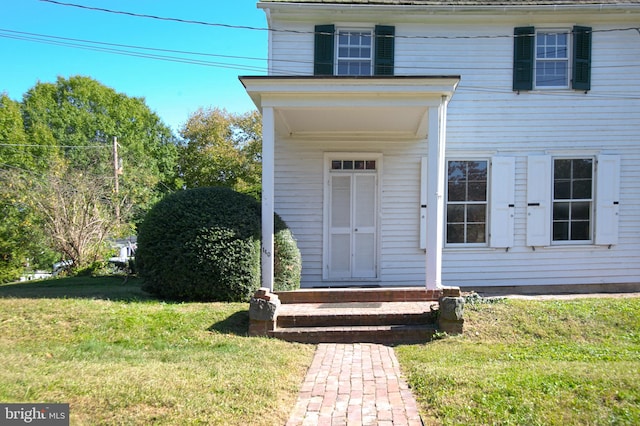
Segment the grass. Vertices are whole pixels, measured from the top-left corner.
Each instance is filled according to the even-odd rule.
[[[246,336],[248,325],[248,304],[210,303],[168,304],[154,299],[141,290],[138,280],[132,279],[125,283],[121,278],[71,278],[0,286],[0,402],[58,402],[70,404],[71,425],[113,425],[184,424],[265,425],[284,424],[295,403],[299,387],[313,354],[314,347]]]
[[[640,298],[604,298],[567,301],[528,301],[508,300],[497,303],[474,302],[465,308],[465,331],[463,335],[440,340],[424,345],[399,346],[396,352],[409,383],[420,404],[425,424],[464,425],[640,425]]]
[[[160,302],[141,290],[137,279],[124,282],[122,278],[72,278],[0,286],[0,402],[58,402],[71,404],[71,425],[171,425],[178,424],[271,425],[284,424],[295,402],[299,388],[313,355],[314,346],[246,336],[248,324],[248,304],[208,303],[179,304]],[[465,307],[465,334],[420,345],[397,346],[396,353],[409,383],[420,404],[424,424],[467,425],[640,425],[640,298],[621,299],[587,299],[571,301],[527,301],[509,300],[492,303],[477,299]]]

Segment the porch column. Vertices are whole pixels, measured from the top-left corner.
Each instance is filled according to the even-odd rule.
[[[446,114],[447,101],[445,96],[438,108],[430,108],[429,113],[428,141],[427,190],[427,216],[428,220],[426,225],[427,235],[426,260],[426,290],[434,290],[442,288],[441,276],[442,262],[442,253],[444,230],[444,193],[446,162],[445,164]]]
[[[262,122],[263,126],[262,133],[262,238],[261,261],[262,270],[261,273],[261,285],[271,291],[274,289],[274,155],[275,133],[274,114],[273,107],[262,107]]]

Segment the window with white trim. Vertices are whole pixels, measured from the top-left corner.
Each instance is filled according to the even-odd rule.
[[[445,199],[445,244],[449,247],[476,247],[509,248],[514,246],[515,179],[515,157],[505,156],[495,156],[488,158],[447,159],[447,181]],[[426,249],[427,244],[427,216],[426,208],[429,201],[426,189],[426,182],[428,178],[427,159],[423,157],[421,166],[422,180],[420,201],[421,207],[420,248]]]
[[[575,26],[571,29],[538,29],[534,27],[515,27],[514,32],[513,69],[513,90],[518,92],[539,89],[569,89],[587,91],[591,90],[591,65],[592,27]]]
[[[375,25],[370,28],[352,29],[337,29],[334,24],[315,25],[314,48],[314,75],[373,75],[377,76],[394,74],[395,40],[395,27],[384,25]]]
[[[447,185],[446,226],[446,244],[487,244],[488,187],[488,161],[484,160],[478,161],[459,161],[448,161]]]
[[[592,241],[593,195],[593,176],[594,160],[591,158],[563,159],[554,159],[553,168],[553,193],[552,236],[553,242],[570,242],[574,241],[587,242]]]
[[[336,75],[372,75],[373,53],[373,45],[372,47],[373,33],[369,30],[337,30],[337,48]]]
[[[569,45],[570,33],[567,31],[559,31],[539,30],[536,34],[535,86],[537,88],[565,88],[569,87]]]
[[[621,159],[619,155],[601,154],[594,156],[567,156],[533,155],[528,157],[527,172],[527,226],[526,245],[534,247],[542,247],[554,245],[579,244],[612,245],[618,243],[618,231],[620,168]]]

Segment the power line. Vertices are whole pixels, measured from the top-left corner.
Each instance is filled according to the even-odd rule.
[[[250,60],[265,61],[267,58],[259,58],[243,56],[217,54],[201,52],[179,50],[160,48],[149,47],[134,45],[111,43],[84,39],[80,39],[65,37],[42,34],[19,31],[0,28],[0,32],[4,32],[12,34],[16,34],[16,37],[21,36],[29,36],[47,38],[71,42],[79,42],[114,47],[137,49],[169,53],[174,53],[198,56],[216,57],[230,59],[237,59]]]
[[[177,18],[130,12],[63,2],[55,0],[39,0],[39,1],[67,7],[73,7],[82,9],[122,15],[143,18],[182,23],[236,29],[272,32],[278,32],[300,34],[330,34],[322,32],[286,29],[259,27],[227,24]],[[397,35],[391,35],[377,36],[383,38],[432,39],[476,39],[499,38],[529,37],[536,36],[531,34],[519,35],[510,34],[482,35],[455,35],[451,36],[425,35]],[[603,32],[611,32],[635,30],[640,32],[640,27],[630,27],[626,28],[620,28],[596,30],[591,30],[592,33]]]
[[[50,145],[28,144],[14,144],[0,143],[0,147],[12,147],[19,148],[26,147],[49,148],[55,149],[64,148],[92,149],[100,148],[102,149],[111,147],[104,145],[86,145],[82,146],[76,145]]]
[[[5,38],[49,44],[58,46],[76,48],[81,49],[121,55],[173,62],[214,67],[248,70],[262,72],[266,68],[256,66],[235,64],[202,60],[176,56],[163,55],[119,49],[75,43],[46,38],[46,36],[29,36],[17,34],[0,34],[0,38]],[[92,42],[96,44],[101,42]]]
[[[267,67],[227,62],[217,62],[178,56],[163,55],[144,52],[146,51],[210,57],[218,57],[224,59],[229,59],[253,61],[268,61],[268,59],[234,55],[223,55],[210,53],[161,48],[124,44],[112,43],[34,33],[0,28],[0,38],[12,39],[94,51],[157,60],[206,66],[261,72],[267,72]],[[452,70],[456,72],[463,70],[486,71],[495,71],[511,69],[509,67],[489,66],[485,67],[469,66],[404,66],[396,65],[396,70],[431,70],[435,71]],[[312,65],[313,61],[281,59],[270,59],[271,64],[277,63],[285,66],[289,64]],[[637,68],[634,64],[624,65],[605,65],[599,66],[595,65],[591,67],[602,69],[625,68]],[[270,71],[274,74],[291,75],[291,70],[273,66]],[[439,56],[448,57],[445,53],[441,55],[430,53],[428,58],[432,59]]]
[[[102,12],[144,18],[190,24],[228,28],[235,29],[240,29],[262,31],[269,31],[268,28],[226,24],[209,22],[196,20],[190,20],[178,18],[167,17],[163,17],[155,15],[134,13],[135,12],[119,11],[110,9],[94,7],[71,3],[67,3],[54,0],[40,0],[38,1],[69,7],[73,7],[82,9]]]

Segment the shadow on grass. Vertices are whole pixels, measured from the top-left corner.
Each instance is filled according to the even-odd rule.
[[[207,331],[225,334],[231,334],[245,337],[248,335],[249,321],[249,310],[241,311],[234,313],[225,319],[214,324],[209,327]]]
[[[93,299],[130,302],[139,301],[152,301],[159,300],[141,289],[141,280],[132,277],[108,276],[110,277],[73,277],[57,279],[24,282],[0,285],[0,298],[58,299]]]

